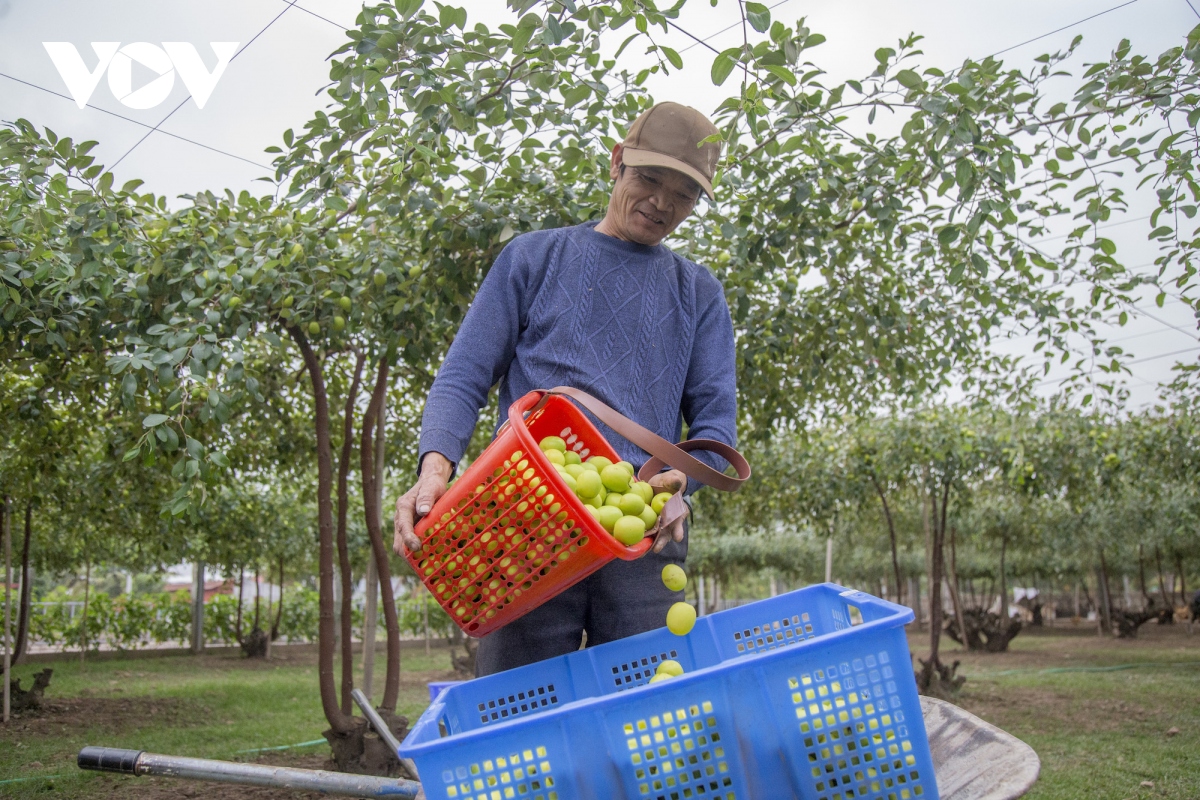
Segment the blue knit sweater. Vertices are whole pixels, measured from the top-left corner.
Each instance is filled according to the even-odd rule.
[[[500,381],[500,425],[513,401],[531,390],[567,385],[587,391],[628,417],[670,441],[678,441],[685,421],[691,438],[713,438],[736,446],[735,350],[732,323],[720,282],[706,269],[661,246],[651,247],[623,241],[595,231],[595,222],[582,225],[519,235],[503,250],[483,282],[436,377],[424,408],[419,455],[435,450],[456,464],[463,456],[491,387]],[[591,416],[606,439],[623,458],[639,468],[648,455]],[[727,465],[720,457],[699,451],[695,454],[719,470]],[[689,492],[699,487],[691,480]]]

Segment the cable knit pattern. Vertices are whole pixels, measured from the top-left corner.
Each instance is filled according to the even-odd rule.
[[[465,451],[490,387],[500,381],[501,424],[512,402],[530,390],[565,385],[581,388],[663,437],[676,442],[686,421],[691,438],[713,438],[736,446],[735,338],[721,285],[709,271],[662,246],[650,247],[629,243],[594,231],[595,222],[517,236],[502,252],[479,289],[431,389],[423,415],[420,454],[435,450],[457,464]],[[623,459],[639,467],[648,455],[591,417]],[[719,456],[695,453],[719,470],[727,465]]]

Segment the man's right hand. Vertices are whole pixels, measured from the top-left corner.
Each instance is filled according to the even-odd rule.
[[[420,475],[416,484],[396,501],[394,521],[394,535],[393,550],[400,555],[419,550],[422,544],[414,531],[415,524],[422,517],[428,514],[440,497],[445,493],[449,479],[453,471],[453,464],[440,453],[431,451],[426,453],[422,461]]]

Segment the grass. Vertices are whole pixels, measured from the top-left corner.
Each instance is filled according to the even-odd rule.
[[[326,727],[318,695],[315,656],[307,655],[252,662],[235,656],[173,657],[102,661],[81,666],[75,659],[55,663],[48,699],[59,709],[39,719],[18,718],[7,730],[0,725],[0,781],[56,774],[54,779],[0,783],[0,797],[45,797],[48,789],[57,796],[84,797],[109,790],[114,778],[79,771],[73,762],[77,751],[85,745],[101,745],[196,757],[237,760],[255,757],[240,751],[319,740]],[[427,680],[449,680],[447,651],[437,649],[428,657],[421,651],[405,651],[402,655],[401,691],[397,710],[414,722],[428,702]],[[13,670],[27,687],[42,665],[27,665]],[[376,700],[382,688],[383,658],[376,656]],[[328,754],[328,747],[314,745],[301,752]]]
[[[1193,800],[1200,798],[1200,631],[1189,637],[1184,625],[1164,627],[1143,626],[1140,639],[1129,641],[1099,639],[1092,630],[1046,630],[1017,636],[1007,654],[964,654],[950,640],[943,639],[943,660],[961,659],[960,673],[969,679],[954,702],[1032,745],[1042,761],[1041,778],[1028,797],[1032,800],[1112,800],[1162,798]],[[925,636],[910,638],[916,654],[926,650]]]
[[[1035,800],[1200,799],[1200,631],[1189,638],[1182,625],[1161,629],[1149,624],[1137,641],[1102,640],[1089,630],[1055,629],[1022,633],[1007,654],[969,654],[947,639],[941,647],[945,660],[961,660],[960,672],[969,679],[955,702],[1031,744],[1042,759],[1041,779],[1029,797]],[[325,726],[316,690],[317,675],[314,656],[293,656],[265,663],[210,656],[117,660],[80,666],[76,661],[58,662],[49,694],[54,705],[72,708],[0,729],[0,780],[52,775],[63,777],[0,784],[0,797],[128,797],[149,780],[98,776],[76,770],[73,759],[80,746],[98,744],[221,759],[255,758],[239,751],[317,740]],[[414,720],[427,702],[426,681],[447,679],[447,654],[404,651],[400,711]],[[321,745],[294,751],[309,754],[305,767],[329,751]],[[926,650],[925,637],[914,633],[909,641],[918,656]],[[19,667],[14,674],[27,680],[40,666]],[[292,797],[285,792],[254,797]]]

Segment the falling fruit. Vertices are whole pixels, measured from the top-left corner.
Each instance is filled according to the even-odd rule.
[[[684,670],[677,660],[664,660],[658,667],[656,672],[659,674],[665,674],[677,677],[684,674]]]
[[[687,586],[687,576],[684,570],[676,564],[669,564],[662,569],[662,580],[665,586],[672,591],[681,591]]]
[[[671,606],[666,616],[667,627],[673,634],[681,636],[688,634],[694,627],[696,620],[696,610],[689,604],[685,602],[677,602]]]

